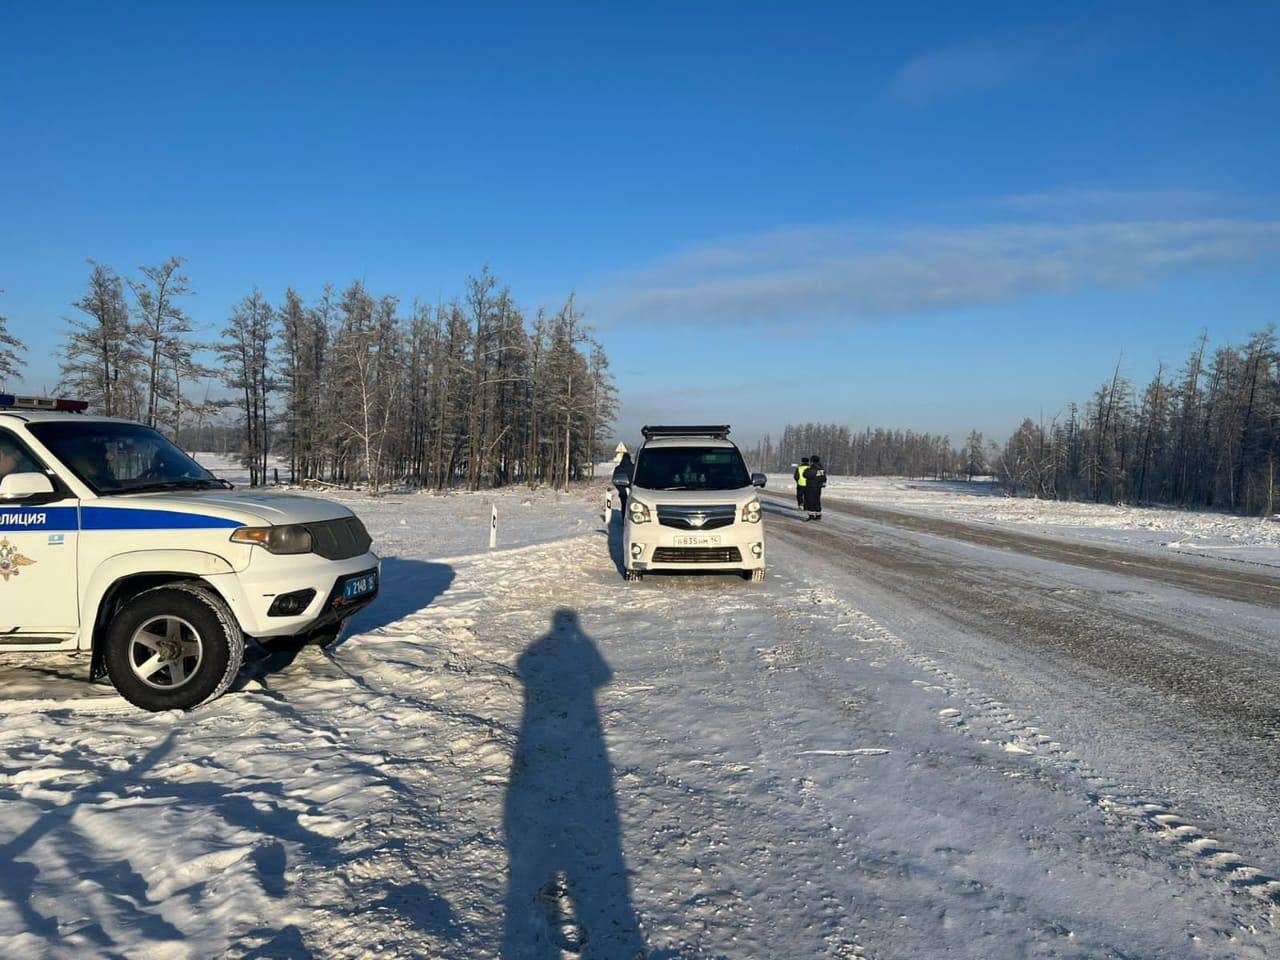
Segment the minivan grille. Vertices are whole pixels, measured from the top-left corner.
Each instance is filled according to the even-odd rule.
[[[677,529],[703,531],[716,529],[732,525],[735,520],[737,508],[733,504],[711,505],[688,505],[660,504],[656,507],[659,524]]]
[[[329,560],[344,560],[360,556],[369,551],[372,541],[360,520],[354,516],[335,520],[302,524],[312,535],[314,553]]]
[[[653,563],[730,563],[741,562],[741,553],[737,547],[719,548],[677,548],[659,547],[654,550]]]

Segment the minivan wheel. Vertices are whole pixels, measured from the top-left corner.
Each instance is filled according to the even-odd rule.
[[[759,583],[765,581],[765,568],[756,568],[751,570],[742,571],[742,577],[750,582]]]
[[[188,709],[222,694],[236,676],[243,658],[244,638],[234,618],[221,599],[208,588],[195,584],[179,583],[146,590],[125,602],[114,618],[104,639],[106,671],[118,692],[132,704],[148,711]]]

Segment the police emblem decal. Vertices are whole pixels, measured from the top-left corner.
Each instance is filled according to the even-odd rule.
[[[21,567],[32,565],[36,562],[18,552],[17,548],[5,539],[0,539],[0,581],[7,583],[11,577],[15,577],[19,575]]]

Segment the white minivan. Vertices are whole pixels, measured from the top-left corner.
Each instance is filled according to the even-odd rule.
[[[648,571],[715,570],[740,573],[746,580],[763,581],[766,569],[763,512],[757,489],[765,486],[766,475],[749,473],[739,448],[728,439],[729,426],[644,426],[644,442],[630,468],[621,467],[614,471],[613,483],[628,494],[624,518],[623,557],[626,580],[637,581]]]

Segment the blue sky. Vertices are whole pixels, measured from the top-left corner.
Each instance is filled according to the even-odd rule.
[[[459,294],[465,275],[488,262],[530,312],[576,291],[611,355],[622,392],[624,434],[648,419],[729,420],[745,438],[805,418],[963,433],[972,426],[1002,439],[1024,414],[1053,416],[1068,400],[1084,400],[1118,360],[1135,380],[1183,359],[1201,329],[1225,343],[1278,318],[1280,233],[1280,5],[1260,4],[750,5],[111,4],[0,4],[0,311],[32,348],[26,386],[55,383],[57,346],[92,257],[125,273],[175,254],[187,257],[194,318],[211,331],[255,283],[277,300],[290,283],[307,295],[356,278],[407,301]]]

